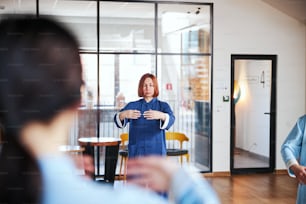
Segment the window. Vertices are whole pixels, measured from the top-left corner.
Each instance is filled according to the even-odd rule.
[[[211,171],[211,140],[212,136],[211,113],[211,107],[212,49],[212,15],[213,3],[206,3],[147,1],[67,1],[39,0],[19,1],[3,0],[6,11],[15,13],[28,12],[51,16],[59,20],[75,33],[80,43],[80,51],[84,72],[85,86],[82,93],[82,103],[74,125],[71,131],[70,142],[76,144],[78,137],[87,136],[106,136],[119,137],[119,133],[126,130],[120,130],[114,126],[113,119],[114,114],[125,103],[138,99],[137,86],[141,75],[148,72],[155,74],[158,78],[160,90],[160,99],[169,102],[176,116],[176,122],[170,131],[182,131],[190,138],[190,143],[184,147],[190,150],[192,164],[201,171]],[[5,12],[0,9],[0,15]]]

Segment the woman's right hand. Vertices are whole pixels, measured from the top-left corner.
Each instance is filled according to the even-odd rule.
[[[120,112],[119,118],[121,119],[119,120],[130,119],[137,119],[141,117],[141,112],[137,110],[127,110]]]
[[[300,183],[305,185],[306,183],[306,168],[305,166],[297,165],[299,164],[295,164],[290,167],[290,168],[294,173],[296,177],[299,182]]]

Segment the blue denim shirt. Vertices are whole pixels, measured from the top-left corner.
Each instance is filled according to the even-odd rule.
[[[118,128],[124,128],[129,122],[129,144],[128,142],[129,157],[134,157],[148,155],[166,155],[166,149],[165,130],[167,130],[173,125],[175,121],[175,117],[168,103],[161,101],[154,97],[150,102],[147,102],[143,99],[136,101],[128,103],[121,111],[130,110],[139,110],[142,114],[140,118],[136,119],[126,119],[120,122],[119,114],[115,114],[114,121]],[[144,118],[143,113],[149,110],[153,110],[160,111],[167,114],[166,120],[162,122],[161,120],[149,120]]]

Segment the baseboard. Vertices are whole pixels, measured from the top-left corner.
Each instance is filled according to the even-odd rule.
[[[229,172],[213,172],[209,173],[203,173],[202,175],[205,177],[226,177],[231,176],[231,173]],[[274,171],[273,174],[280,175],[287,175],[288,173],[289,172],[285,169],[278,169]]]
[[[274,174],[281,175],[288,174],[288,170],[286,169],[278,169],[274,171]]]
[[[203,176],[206,177],[226,177],[231,176],[231,173],[229,172],[213,172],[209,173],[203,173]]]
[[[201,174],[205,177],[227,177],[231,176],[231,173],[226,171],[227,172],[217,172],[203,173]],[[288,173],[289,172],[285,169],[278,169],[273,172],[273,173],[277,175],[287,175]],[[121,176],[116,175],[115,180],[123,180],[123,176],[119,177]]]

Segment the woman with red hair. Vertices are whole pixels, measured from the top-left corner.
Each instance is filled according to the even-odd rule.
[[[157,98],[159,94],[157,79],[153,74],[147,73],[140,78],[138,89],[138,95],[141,99],[129,103],[115,115],[114,120],[118,128],[124,128],[129,122],[129,135],[128,152],[129,158],[147,155],[166,155],[165,130],[168,130],[173,124],[175,120],[175,117],[168,103],[161,101]]]

